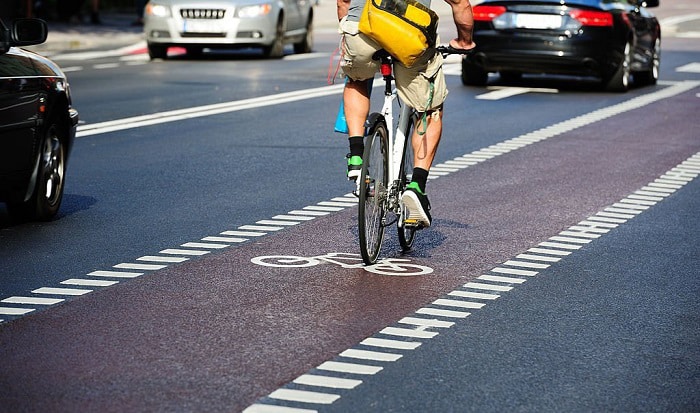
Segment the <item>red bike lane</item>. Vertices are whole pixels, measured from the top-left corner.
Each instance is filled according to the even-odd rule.
[[[419,233],[412,252],[400,255],[394,227],[389,229],[381,256],[406,259],[412,264],[433,268],[429,275],[387,276],[325,262],[306,267],[273,267],[257,265],[250,260],[263,256],[290,256],[313,257],[331,253],[358,253],[355,208],[322,217],[205,257],[179,264],[69,301],[64,304],[0,326],[0,357],[3,361],[0,384],[0,411],[239,411],[293,379],[468,281],[630,194],[700,150],[700,141],[686,122],[697,115],[696,89],[654,103],[654,116],[649,116],[650,108],[626,112],[525,147],[431,181],[429,187],[434,219],[434,226]]]

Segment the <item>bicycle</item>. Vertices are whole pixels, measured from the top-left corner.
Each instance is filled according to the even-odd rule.
[[[374,58],[380,61],[380,71],[385,82],[383,107],[380,112],[374,112],[369,115],[366,123],[365,146],[361,173],[356,184],[355,195],[359,197],[358,226],[361,256],[366,266],[376,263],[383,241],[385,228],[396,223],[399,242],[404,252],[412,247],[417,231],[422,226],[415,220],[408,220],[406,207],[401,203],[400,198],[410,180],[413,169],[413,150],[409,140],[412,135],[412,130],[418,119],[418,112],[401,101],[393,84],[393,58],[385,50],[376,51]],[[468,54],[470,51],[455,49],[450,46],[438,46],[436,51],[444,56],[451,54]],[[394,123],[393,106],[396,101],[400,107],[396,129]],[[386,215],[391,212],[395,218],[389,222]]]

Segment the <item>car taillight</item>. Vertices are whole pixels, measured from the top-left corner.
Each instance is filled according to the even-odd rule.
[[[571,10],[569,13],[570,16],[579,22],[584,26],[596,26],[598,27],[613,26],[613,17],[611,13],[598,11],[578,10]]]
[[[506,7],[502,6],[496,6],[478,5],[473,7],[472,11],[473,13],[473,19],[476,21],[491,21],[496,17],[506,12]]]

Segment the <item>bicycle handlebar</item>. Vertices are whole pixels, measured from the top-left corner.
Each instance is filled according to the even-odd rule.
[[[446,45],[440,45],[436,47],[437,52],[441,53],[444,57],[451,54],[466,55],[468,55],[474,52],[474,49],[459,49],[455,48],[448,44]]]

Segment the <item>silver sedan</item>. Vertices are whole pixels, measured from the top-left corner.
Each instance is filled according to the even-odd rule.
[[[293,43],[294,53],[306,53],[311,51],[313,46],[313,21],[314,13],[312,0],[152,0],[146,6],[144,17],[144,30],[151,58],[167,58],[168,47],[175,46],[185,47],[188,54],[195,55],[200,54],[204,48],[236,48],[261,47],[265,56],[273,58],[283,57],[285,44]]]

